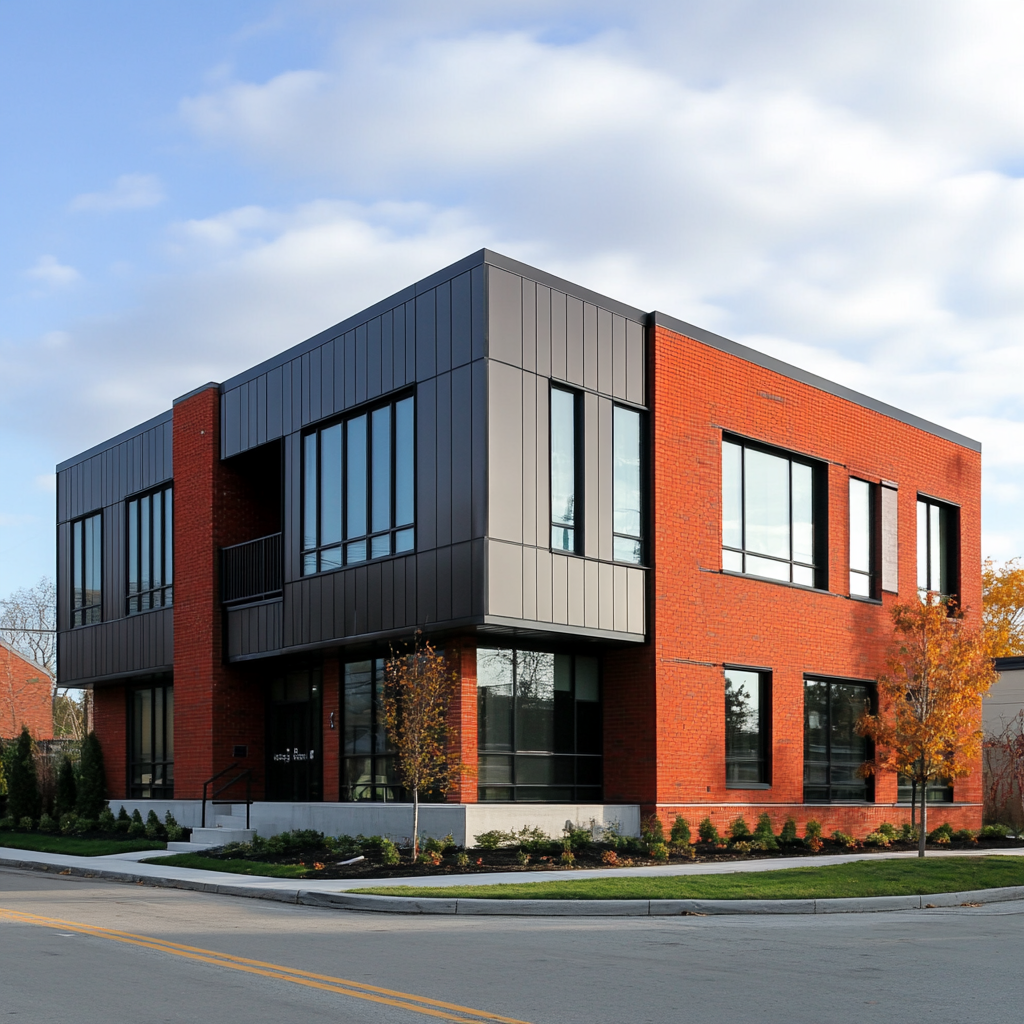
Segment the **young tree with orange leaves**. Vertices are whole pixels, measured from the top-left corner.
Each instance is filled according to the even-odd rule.
[[[1015,557],[999,567],[990,559],[985,560],[982,571],[984,628],[992,657],[1019,656],[1024,654],[1024,568]]]
[[[970,775],[981,752],[980,701],[996,677],[986,642],[980,632],[967,624],[961,611],[931,592],[925,601],[894,605],[892,610],[893,638],[886,660],[887,671],[878,679],[878,714],[864,714],[857,728],[876,743],[876,757],[862,768],[867,775],[880,771],[898,772],[915,783],[922,796],[919,856],[924,857],[927,832],[927,784],[942,779],[950,780]]]
[[[443,652],[439,652],[417,632],[411,651],[393,653],[386,663],[381,708],[386,735],[395,752],[397,774],[403,786],[413,794],[412,858],[415,863],[419,850],[419,800],[421,791],[434,790],[444,793],[450,788],[459,770],[459,761],[449,748],[448,712],[458,683],[458,674],[451,669]]]

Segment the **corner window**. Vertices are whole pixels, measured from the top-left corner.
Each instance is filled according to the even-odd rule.
[[[959,511],[956,507],[919,496],[917,502],[917,545],[918,591],[922,598],[929,592],[935,592],[945,597],[955,596],[959,588]]]
[[[850,542],[849,555],[850,563],[849,592],[851,596],[874,598],[878,596],[877,577],[876,507],[877,503],[877,486],[862,480],[849,478],[849,536]]]
[[[168,487],[150,494],[132,499],[127,504],[128,582],[127,613],[132,614],[154,608],[169,606],[173,603],[173,555],[172,488]]]
[[[727,437],[722,445],[723,569],[809,587],[827,587],[825,568],[827,502],[824,467],[820,463],[794,456],[782,451]]]
[[[173,687],[168,685],[139,688],[129,692],[130,737],[129,796],[137,798],[172,798],[174,778],[174,714]]]
[[[857,773],[869,755],[867,739],[856,732],[856,724],[863,713],[871,707],[871,693],[865,684],[808,679],[805,683],[804,774],[804,802],[861,802],[869,799],[869,783]]]
[[[102,517],[100,512],[72,523],[71,559],[72,563],[72,625],[79,626],[101,622],[102,613]]]
[[[313,431],[303,438],[303,499],[302,574],[313,574],[415,549],[414,399],[409,397]]]
[[[482,801],[531,801],[535,802],[600,801],[602,778],[602,730],[599,659],[589,656],[481,648],[477,652],[478,734],[478,799]]]
[[[358,801],[402,802],[410,798],[398,780],[392,749],[385,734],[381,713],[385,666],[384,658],[346,664],[344,668],[342,708],[342,762],[341,801]]]
[[[613,558],[617,561],[640,563],[642,558],[641,459],[641,413],[615,405],[613,420]]]
[[[553,550],[575,552],[581,550],[581,498],[582,490],[579,472],[581,461],[578,457],[579,443],[580,399],[575,393],[559,388],[552,388],[550,392],[550,484],[551,506],[551,545]]]
[[[725,739],[726,783],[728,788],[744,788],[767,785],[770,781],[768,771],[770,689],[770,672],[725,668]]]

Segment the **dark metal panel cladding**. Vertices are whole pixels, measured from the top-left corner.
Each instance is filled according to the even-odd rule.
[[[382,392],[381,347],[381,317],[376,317],[367,324],[367,399],[377,398]]]
[[[345,408],[346,378],[345,362],[346,360],[344,335],[339,335],[332,340],[333,352],[333,400],[332,413],[340,412]]]
[[[124,563],[124,528],[125,506],[123,501],[104,509],[102,523],[102,611],[104,622],[119,618],[126,614],[126,606],[124,598],[124,585],[126,573],[126,567]]]
[[[283,367],[276,367],[267,374],[267,440],[271,440],[281,437],[283,430]]]
[[[609,311],[602,309],[597,309],[597,357],[598,361],[597,390],[603,394],[612,395],[614,386],[612,366],[613,354],[612,326],[613,316]]]
[[[583,503],[584,525],[584,553],[589,558],[599,557],[599,537],[601,532],[599,490],[600,463],[598,417],[598,396],[590,393],[583,394],[584,419],[584,490]]]
[[[584,303],[583,311],[584,385],[591,390],[596,390],[598,386],[598,308],[591,303]]]
[[[322,418],[332,415],[336,410],[334,394],[334,364],[335,348],[333,340],[319,348],[320,358],[320,412]]]
[[[379,630],[389,631],[394,628],[397,620],[395,612],[396,606],[396,596],[394,578],[396,559],[387,559],[379,564],[381,578],[380,582],[381,604]]]
[[[451,619],[461,619],[473,615],[473,603],[474,584],[472,568],[472,543],[466,542],[453,545],[450,550],[451,562],[450,594],[451,602],[449,610]]]
[[[244,450],[249,446],[248,431],[248,381],[238,387],[239,403],[239,450]]]
[[[254,446],[259,443],[258,432],[258,379],[249,382],[248,393],[248,430],[249,446]]]
[[[331,638],[336,635],[336,629],[333,580],[330,575],[320,577],[320,586],[317,591],[319,599],[319,608],[314,610],[314,615],[319,611],[318,619],[315,623],[318,633],[318,638],[322,640]]]
[[[611,399],[599,398],[597,403],[598,409],[597,438],[597,512],[597,557],[610,562],[613,556],[613,405]]]
[[[436,292],[432,289],[417,296],[415,303],[416,318],[415,325],[416,363],[416,380],[421,381],[433,376],[436,371]]]
[[[538,455],[537,444],[537,390],[535,383],[538,379],[534,375],[525,373],[522,376],[522,432],[521,436],[522,454],[521,496],[522,512],[522,542],[530,545],[538,543],[537,525],[538,521],[537,496]],[[545,537],[546,530],[540,536]]]
[[[453,600],[452,595],[453,578],[452,567],[452,549],[450,545],[445,547],[437,547],[436,552],[436,619],[440,622],[451,620],[451,616]]]
[[[365,324],[357,327],[355,331],[355,399],[357,404],[364,402],[368,397],[367,386],[367,329]]]
[[[344,407],[348,408],[356,404],[356,335],[354,330],[344,334],[344,345],[345,357],[344,364],[345,374],[344,381],[345,387],[344,396]]]
[[[301,435],[295,431],[284,437],[282,454],[283,464],[283,500],[284,512],[283,533],[283,578],[286,583],[298,580],[301,574],[301,534]]]
[[[552,290],[550,294],[551,300],[551,377],[560,380],[567,380],[567,297],[564,293]]]
[[[409,558],[396,558],[390,562],[392,576],[391,607],[393,618],[392,627],[397,628],[408,624],[412,618],[406,609],[406,575]]]
[[[566,299],[566,379],[570,382],[579,386],[584,385],[583,320],[583,301],[569,294]]]
[[[535,509],[537,545],[546,549],[550,541],[550,455],[549,436],[550,418],[549,414],[550,388],[549,382],[546,378],[536,377],[534,383],[536,398],[536,411],[535,420],[537,436],[536,441],[536,487]]]
[[[435,544],[439,547],[450,544],[452,537],[452,435],[451,396],[452,384],[450,372],[436,376],[436,519]]]
[[[487,418],[487,365],[482,359],[471,364],[472,385],[472,537],[477,538],[483,537],[487,529],[487,505],[488,497],[487,452],[488,427]]]
[[[305,419],[305,423],[314,422],[322,418],[322,348],[315,348],[308,355],[308,379],[304,377],[304,387],[308,389],[308,413]],[[306,367],[304,363],[304,376],[306,372]]]
[[[354,571],[350,570],[341,574],[344,586],[344,630],[346,635],[355,635],[358,631],[358,609],[356,603],[356,583]]]
[[[420,383],[417,389],[416,412],[417,424],[416,477],[417,503],[416,532],[418,549],[423,550],[435,547],[437,532],[437,485],[436,462],[437,428],[437,381],[432,379]]]
[[[357,633],[367,632],[369,619],[368,609],[369,601],[369,574],[370,566],[364,563],[348,571],[354,576],[355,588],[356,617]]]
[[[300,430],[303,424],[302,411],[302,371],[301,360],[293,360],[289,365],[291,376],[291,410],[292,430]]]
[[[393,359],[394,355],[393,344],[393,311],[389,310],[380,317],[381,329],[381,340],[380,344],[381,360],[381,388],[383,394],[393,390]]]
[[[451,542],[467,541],[473,536],[472,527],[473,487],[473,415],[472,370],[469,365],[461,365],[451,372]]]
[[[627,400],[639,405],[643,405],[645,400],[644,343],[644,330],[641,325],[632,321],[627,321],[626,326],[627,391]]]
[[[406,333],[406,362],[405,375],[407,383],[417,380],[417,346],[419,342],[417,335],[417,309],[415,300],[405,303]],[[431,349],[433,345],[433,334],[431,330],[430,341]]]
[[[484,270],[484,266],[476,266],[470,271],[471,285],[472,311],[472,356],[474,360],[483,357],[487,351],[487,301]]]
[[[488,267],[488,300],[489,304],[488,345],[488,355],[492,358],[517,367],[522,366],[522,337],[523,333],[522,314],[522,278],[494,267]]]
[[[522,279],[522,364],[525,369],[532,372],[536,370],[537,356],[537,323],[536,319],[537,285],[532,281]]]
[[[620,316],[613,314],[612,325],[612,381],[611,394],[616,398],[623,400],[627,399],[626,346],[626,319]]]
[[[451,291],[449,282],[445,281],[438,284],[434,290],[436,298],[436,373],[441,374],[449,371],[452,365],[451,308]]]
[[[330,587],[332,594],[333,622],[331,636],[340,636],[344,635],[346,616],[346,600],[345,573],[335,572],[328,577],[326,586]]]
[[[366,578],[365,631],[373,633],[381,630],[382,616],[381,612],[382,600],[382,585],[381,568],[379,562],[371,562],[366,567]]]
[[[468,272],[453,279],[451,285],[451,367],[458,367],[469,362],[472,356],[472,319],[471,276]]]
[[[551,377],[551,290],[543,285],[537,285],[536,290],[536,372],[543,377]]]
[[[57,578],[59,583],[56,606],[56,629],[60,631],[70,628],[71,578],[70,545],[70,534],[71,528],[69,522],[61,522],[57,529]],[[63,472],[58,478],[64,476]]]
[[[523,371],[501,362],[490,360],[488,364],[489,389],[488,465],[496,470],[490,473],[488,502],[489,514],[487,536],[521,543],[522,535],[522,403]]]
[[[310,402],[310,373],[309,369],[310,359],[310,353],[304,353],[299,359],[300,373],[301,401],[301,425],[304,426],[311,422]]]
[[[417,578],[416,599],[417,623],[427,626],[437,622],[436,582],[437,578],[437,551],[420,551],[417,560]]]
[[[257,396],[257,440],[258,444],[266,443],[268,430],[267,425],[267,375],[265,374],[260,376],[258,381]]]
[[[408,379],[406,372],[406,323],[405,308],[404,304],[395,308],[392,312],[393,352],[393,386],[397,388],[405,384]]]

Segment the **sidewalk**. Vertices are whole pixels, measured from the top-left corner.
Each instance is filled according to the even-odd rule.
[[[598,901],[412,899],[344,894],[348,891],[379,886],[451,887],[621,876],[656,877],[736,873],[844,863],[873,859],[915,858],[917,852],[869,853],[756,860],[743,863],[704,863],[613,869],[579,869],[377,879],[286,879],[243,875],[145,863],[144,858],[162,855],[157,851],[85,857],[0,848],[0,866],[214,893],[353,910],[372,910],[411,913],[474,913],[628,916],[672,913],[814,913],[862,910],[919,909],[927,904],[955,906],[968,902],[989,902],[1024,898],[1024,887],[925,896],[827,900],[644,900]],[[967,856],[1024,856],[1024,848],[1004,851],[930,851],[928,857]]]

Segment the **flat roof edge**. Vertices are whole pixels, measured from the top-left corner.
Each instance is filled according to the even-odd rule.
[[[55,472],[59,473],[123,442],[158,425],[171,421],[173,410],[167,410],[96,445],[57,464]]]
[[[729,354],[848,401],[980,453],[983,447],[980,442],[950,429],[839,384],[749,347],[656,310],[651,315],[652,325],[663,327]]]

